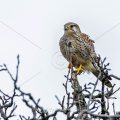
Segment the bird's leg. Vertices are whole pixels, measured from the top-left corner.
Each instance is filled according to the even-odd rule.
[[[72,61],[72,56],[71,54],[69,63],[68,68],[69,70],[72,69],[73,66]]]
[[[81,63],[80,65],[76,70],[77,75],[81,73],[83,70],[84,72],[84,67]]]
[[[68,69],[71,69],[73,66],[71,62],[68,64]]]

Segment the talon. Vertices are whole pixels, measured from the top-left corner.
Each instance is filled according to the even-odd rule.
[[[68,69],[71,69],[73,67],[71,62],[70,64],[69,62]]]
[[[77,69],[76,71],[77,75],[80,74],[83,70],[84,72],[84,68],[83,65],[80,65]]]

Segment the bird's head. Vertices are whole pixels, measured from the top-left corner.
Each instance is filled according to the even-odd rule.
[[[72,33],[77,34],[81,33],[81,31],[79,27],[76,23],[70,22],[68,24],[67,22],[64,26],[64,29],[65,33],[70,34],[74,34]]]

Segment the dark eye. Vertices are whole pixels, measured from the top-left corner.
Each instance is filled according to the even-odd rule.
[[[73,25],[69,26],[72,28],[75,26]]]

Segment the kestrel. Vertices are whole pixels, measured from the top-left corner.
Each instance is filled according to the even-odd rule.
[[[89,38],[89,36],[84,33],[82,33],[79,27],[76,23],[69,22],[64,25],[64,34],[61,38],[59,43],[61,52],[62,54],[66,59],[69,63],[68,67],[71,68],[71,67],[75,67],[77,70],[77,74],[81,73],[79,72],[84,72],[86,71],[91,72],[97,77],[98,77],[100,68],[95,64],[95,60],[97,57],[97,56],[95,52],[94,45],[94,41]],[[105,85],[109,87],[112,87],[112,85],[108,78],[105,82]],[[102,81],[103,76],[101,76],[98,78]]]

